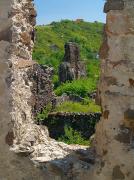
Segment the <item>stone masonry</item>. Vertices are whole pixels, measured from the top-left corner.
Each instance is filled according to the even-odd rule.
[[[57,142],[49,137],[47,128],[35,125],[34,121],[33,104],[31,100],[34,94],[32,90],[34,86],[33,82],[29,77],[29,71],[34,71],[35,62],[32,59],[32,50],[34,42],[34,29],[36,12],[32,0],[1,0],[0,3],[0,80],[0,160],[0,180],[84,180],[134,180],[134,127],[134,38],[134,0],[107,0],[104,10],[107,14],[107,20],[105,30],[104,42],[100,51],[101,61],[101,75],[99,87],[99,97],[102,110],[103,116],[96,129],[95,140],[93,148],[87,149],[86,147],[74,146],[70,146],[63,143]],[[26,78],[28,82],[26,84]]]
[[[102,46],[100,51],[101,61],[101,77],[99,86],[100,102],[102,109],[103,116],[101,121],[98,124],[96,130],[96,143],[95,148],[97,154],[101,160],[100,165],[98,165],[99,168],[95,169],[94,176],[94,180],[134,180],[134,173],[133,169],[134,165],[134,139],[133,135],[134,129],[134,88],[134,26],[134,0],[108,0],[105,5],[104,9],[107,14],[107,19],[105,27],[105,33],[104,42]]]
[[[29,159],[23,156],[21,159],[17,154],[10,150],[10,147],[14,144],[14,139],[18,139],[19,130],[22,125],[22,112],[27,111],[27,121],[31,120],[31,116],[28,116],[30,110],[27,104],[25,104],[25,100],[30,97],[31,93],[29,88],[22,85],[24,81],[22,78],[22,74],[25,74],[26,70],[22,69],[19,70],[18,65],[22,59],[29,59],[29,66],[31,63],[30,59],[31,57],[31,52],[27,49],[31,47],[33,43],[26,45],[22,43],[21,38],[23,30],[26,34],[32,31],[32,25],[28,24],[28,19],[23,17],[29,13],[30,16],[30,9],[27,8],[31,6],[31,11],[33,8],[32,4],[29,0],[28,2],[24,1],[23,4],[17,1],[5,0],[7,1],[1,0],[0,3],[0,78],[0,138],[0,162],[1,160],[0,167],[0,180],[10,180],[31,179],[35,179],[36,174],[41,173],[42,175],[40,179],[43,179],[43,174],[40,170],[35,168],[31,163]],[[27,92],[27,94],[24,93]]]
[[[54,100],[55,98],[55,96],[53,92],[53,86],[52,82],[53,68],[51,68],[47,66],[43,65],[39,65],[35,63],[32,68],[29,69],[27,75],[28,73],[28,78],[26,75],[25,79],[25,83],[28,85],[29,85],[28,83],[29,81],[32,82],[33,86],[31,88],[32,95],[30,99],[29,98],[29,102],[32,106],[32,112],[35,117],[37,116],[37,114],[42,112],[47,105],[49,104],[53,105]]]
[[[39,123],[48,127],[50,137],[56,139],[56,140],[60,137],[66,134],[64,130],[65,126],[73,128],[76,131],[80,132],[83,138],[87,139],[88,140],[95,132],[95,127],[96,123],[100,120],[101,114],[102,113],[79,113],[73,112],[75,113],[65,112],[51,112],[53,113],[49,113],[47,118],[46,118],[40,122]]]

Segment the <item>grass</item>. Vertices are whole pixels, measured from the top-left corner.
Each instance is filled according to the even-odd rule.
[[[33,59],[34,59],[41,64],[47,64],[45,65],[53,66],[56,74],[58,70],[58,67],[63,58],[64,54],[64,46],[66,42],[70,41],[75,42],[79,45],[81,53],[81,59],[91,64],[93,59],[96,59],[96,54],[97,56],[102,41],[103,25],[103,23],[95,22],[96,23],[85,22],[81,22],[77,23],[73,21],[67,20],[63,20],[60,22],[54,22],[48,25],[44,26],[36,26],[36,39],[35,46],[33,52]]]
[[[60,112],[78,112],[85,113],[96,112],[100,112],[100,107],[96,105],[93,101],[89,101],[89,103],[85,104],[74,102],[68,101],[70,102],[65,102],[62,104],[56,107],[55,111]]]

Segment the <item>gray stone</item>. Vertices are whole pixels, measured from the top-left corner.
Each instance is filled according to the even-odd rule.
[[[85,77],[86,75],[86,70],[84,62],[80,60],[80,51],[78,45],[75,43],[70,42],[65,44],[65,55],[62,63],[60,64],[59,69],[59,78],[60,82],[65,83],[63,82],[70,81],[71,81],[75,79],[79,79],[81,77]]]

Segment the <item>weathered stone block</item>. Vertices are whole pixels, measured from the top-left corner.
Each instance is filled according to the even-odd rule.
[[[111,10],[123,10],[124,8],[124,1],[122,0],[108,0],[105,5],[104,8],[104,12],[107,13]]]

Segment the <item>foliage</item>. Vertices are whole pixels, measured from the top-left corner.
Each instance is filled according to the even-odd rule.
[[[61,95],[64,93],[71,94],[75,94],[84,97],[86,97],[88,93],[96,89],[97,82],[99,77],[100,68],[99,67],[100,62],[98,58],[97,57],[101,42],[102,41],[103,23],[95,22],[93,23],[81,21],[80,22],[67,20],[63,20],[60,22],[52,22],[51,24],[44,26],[37,26],[36,29],[36,41],[35,46],[33,52],[33,59],[34,59],[40,63],[38,64],[43,64],[54,67],[54,72],[53,81],[56,95]],[[64,44],[69,41],[75,42],[79,45],[81,54],[81,59],[85,61],[87,72],[87,77],[86,79],[78,80],[71,82],[65,82],[67,83],[61,85],[59,84],[58,73],[58,69],[59,65],[63,58],[64,54]]]
[[[91,77],[94,82],[95,80],[95,84],[98,80],[100,75],[100,61],[96,59],[92,59],[92,60],[86,62],[87,75],[90,79]]]
[[[68,94],[68,95],[72,94],[77,95],[82,97],[86,97],[90,91],[91,92],[94,91],[96,88],[97,81],[96,83],[95,79],[90,78],[86,78],[84,79],[75,80],[72,82],[67,82],[60,85],[55,91],[56,95],[60,96],[61,95],[64,93]]]
[[[80,22],[67,20],[63,20],[60,22],[52,22],[51,24],[44,26],[36,26],[36,41],[33,53],[33,58],[41,64],[45,64],[54,68],[53,82],[56,95],[60,96],[64,93],[68,94],[68,95],[72,94],[80,96],[86,98],[90,92],[96,90],[97,83],[99,78],[100,68],[99,69],[100,62],[97,56],[100,46],[102,40],[103,24],[98,22],[93,23],[81,21]],[[63,58],[64,54],[64,44],[69,41],[72,41],[77,43],[79,45],[81,54],[81,59],[85,62],[86,66],[87,74],[87,78],[76,80],[62,84],[59,83],[58,74],[58,68]],[[61,106],[57,107],[57,111],[59,110],[73,112],[88,112],[89,110],[93,112],[99,111],[99,109],[94,103],[90,101],[89,103],[85,104],[67,102],[62,104]],[[39,113],[37,119],[45,119],[49,111],[46,107],[40,114]]]
[[[58,75],[54,74],[52,80],[53,85],[54,83],[54,87],[55,89],[59,86],[60,86]]]
[[[55,111],[60,112],[78,112],[85,113],[96,112],[100,112],[100,107],[93,102],[94,101],[89,100],[85,100],[83,103],[71,102],[72,101],[65,102],[60,105],[56,107]]]
[[[98,22],[92,23],[83,21],[78,23],[78,22],[67,20],[63,20],[60,22],[54,22],[49,25],[43,26],[37,26],[36,29],[36,40],[35,47],[33,53],[33,59],[37,60],[40,64],[46,64],[54,67],[55,68],[55,72],[57,72],[59,64],[63,58],[64,54],[64,44],[69,41],[76,42],[80,47],[81,54],[81,58],[86,61],[91,62],[92,59],[96,59],[96,56],[98,53],[102,39],[103,25],[103,24]]]
[[[33,59],[37,61],[40,64],[44,64],[53,67],[54,69],[53,83],[54,85],[56,95],[60,96],[64,93],[68,94],[68,95],[72,94],[80,96],[84,98],[83,102],[79,103],[73,102],[65,102],[57,107],[56,106],[55,111],[72,112],[81,112],[85,113],[92,112],[100,112],[100,107],[98,106],[92,101],[87,98],[88,94],[96,89],[97,83],[99,77],[100,71],[100,62],[98,58],[98,54],[99,50],[102,40],[103,27],[103,23],[95,22],[93,23],[81,21],[80,22],[67,20],[63,20],[60,22],[52,22],[51,24],[43,26],[36,26],[36,39],[35,46],[33,52]],[[87,78],[76,80],[62,84],[59,83],[58,74],[58,68],[64,56],[64,47],[65,43],[70,41],[79,44],[81,59],[85,62],[87,73]],[[81,133],[75,130],[70,126],[65,126],[64,130],[65,134],[59,137],[59,141],[62,141],[68,144],[73,144],[88,145],[90,144],[89,140],[85,140],[82,136]],[[37,120],[43,120],[48,117],[48,113],[52,110],[52,105],[48,104],[42,111],[42,112],[37,115]]]
[[[90,141],[89,140],[85,140],[82,136],[80,132],[73,130],[73,128],[66,126],[64,128],[65,134],[66,135],[64,135],[60,137],[59,137],[58,141],[62,141],[68,144],[74,144],[85,145],[89,145],[90,143]]]
[[[48,117],[48,115],[52,109],[52,105],[50,102],[39,114],[38,112],[36,119],[40,121],[43,120]]]

